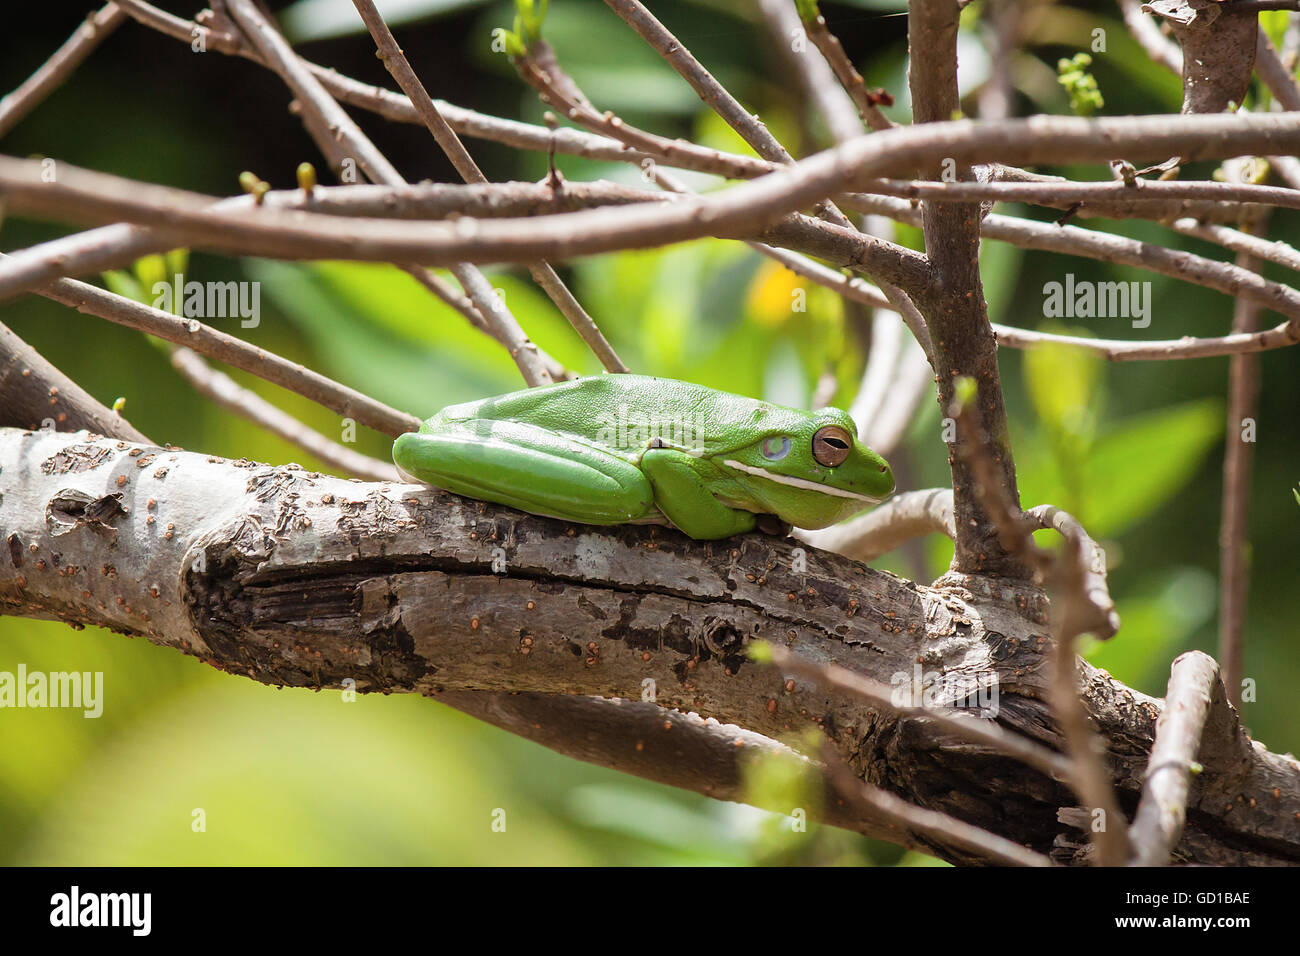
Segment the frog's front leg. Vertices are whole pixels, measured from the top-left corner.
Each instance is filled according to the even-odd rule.
[[[719,501],[709,487],[708,464],[684,452],[665,448],[651,448],[642,455],[641,467],[654,489],[656,506],[682,531],[693,538],[704,540],[719,539],[754,530],[758,517],[750,512],[731,508]]]
[[[655,495],[645,475],[633,464],[591,445],[540,427],[517,422],[471,419],[440,423],[428,431],[403,434],[394,444],[394,461],[409,476],[448,491],[542,515],[591,524],[617,524],[652,515]]]

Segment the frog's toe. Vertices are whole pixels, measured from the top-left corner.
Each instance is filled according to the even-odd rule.
[[[757,529],[763,533],[780,537],[788,537],[793,529],[793,525],[782,520],[779,516],[771,514],[758,514],[757,519]]]

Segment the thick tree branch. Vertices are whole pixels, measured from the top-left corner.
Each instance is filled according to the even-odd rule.
[[[1055,816],[1072,799],[1058,784],[1036,772],[945,736],[941,747],[924,720],[882,714],[853,698],[787,680],[743,654],[750,637],[782,644],[815,663],[835,662],[886,683],[918,666],[955,677],[993,676],[999,689],[999,726],[1054,748],[1062,744],[1046,704],[1047,608],[1038,590],[1010,581],[952,574],[936,588],[920,587],[822,552],[809,551],[797,572],[790,544],[758,535],[702,544],[656,528],[596,529],[536,518],[414,486],[357,483],[316,474],[77,435],[0,430],[0,473],[32,476],[0,498],[0,525],[17,557],[0,572],[0,601],[7,612],[99,625],[142,636],[266,683],[334,687],[350,676],[361,690],[439,692],[471,690],[641,698],[649,677],[657,703],[774,737],[816,722],[858,776],[907,800],[1047,853],[1063,831]],[[1233,738],[1216,770],[1198,777],[1180,852],[1195,862],[1300,861],[1293,815],[1300,809],[1300,765]],[[1160,706],[1084,664],[1081,676],[1088,716],[1109,744],[1106,766],[1124,801],[1136,802]],[[124,512],[91,521],[77,503],[115,495]],[[918,834],[918,844],[956,861],[979,862],[967,850]],[[1257,800],[1248,814],[1237,795]]]
[[[756,761],[780,761],[813,801],[812,812],[816,819],[885,839],[898,839],[888,824],[855,816],[837,796],[819,767],[780,743],[732,725],[663,709],[652,703],[607,698],[475,691],[449,691],[440,696],[441,701],[463,712],[572,757],[727,800],[753,799],[746,776]],[[31,431],[54,400],[56,431],[88,430],[112,438],[148,443],[124,418],[101,405],[5,328],[0,325],[0,393],[6,396],[0,424]],[[781,813],[791,812],[788,806],[760,804]],[[15,559],[11,545],[10,561],[21,566],[21,555]]]
[[[1003,490],[1017,507],[1019,496],[997,360],[997,343],[989,321],[979,268],[980,205],[923,203],[922,212],[926,251],[935,276],[933,287],[916,302],[926,318],[933,344],[940,407],[946,409],[953,403],[955,378],[967,375],[979,384],[974,417],[980,442],[987,443]],[[957,38],[960,9],[956,0],[913,0],[908,11],[909,77],[915,122],[925,124],[951,120],[961,109],[957,83]],[[967,464],[950,448],[949,461],[955,499],[957,533],[954,561],[956,570],[1022,576],[1028,572],[1000,545],[996,530],[975,492],[973,477]],[[933,159],[922,165],[923,176],[939,179],[944,165],[961,181],[974,178],[970,165],[946,156],[939,163]]]

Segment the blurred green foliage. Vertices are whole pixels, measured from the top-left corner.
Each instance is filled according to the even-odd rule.
[[[1069,59],[1061,58],[1057,63],[1058,81],[1070,98],[1071,109],[1079,115],[1088,116],[1103,108],[1105,104],[1095,77],[1087,70],[1092,63],[1092,57],[1086,53],[1079,53]]]
[[[844,833],[672,790],[569,760],[462,716],[429,699],[267,689],[138,641],[54,623],[0,618],[0,669],[103,671],[107,706],[97,721],[68,710],[3,711],[0,722],[0,863],[346,863],[929,864],[929,858]],[[1069,348],[1002,354],[1003,376],[1023,502],[1060,504],[1078,515],[1106,547],[1124,630],[1091,658],[1140,690],[1160,695],[1173,656],[1194,646],[1213,652],[1225,362],[1108,365]],[[581,260],[567,272],[577,294],[633,369],[804,406],[826,373],[836,380],[835,404],[850,404],[865,364],[864,318],[739,244],[707,241]],[[215,193],[236,193],[239,171],[256,168],[276,187],[292,186],[303,159],[325,167],[284,107],[289,96],[258,68],[126,27],[0,146],[6,153],[53,155],[97,169]],[[304,264],[194,256],[151,260],[107,278],[111,288],[147,299],[152,282],[178,271],[199,280],[245,279],[263,284],[261,324],[228,330],[423,417],[450,403],[520,387],[507,355],[394,267],[336,262]],[[1246,666],[1260,688],[1243,719],[1275,751],[1296,748],[1295,541],[1300,522],[1295,417],[1300,395],[1294,352],[1265,354],[1251,525],[1254,562]],[[132,422],[156,439],[221,455],[322,467],[303,453],[197,398],[174,373],[158,343],[41,300],[0,304],[0,318],[107,404],[124,395]],[[749,151],[600,0],[555,0],[543,29],[564,65],[597,103],[660,132]],[[432,95],[490,112],[537,121],[544,109],[491,48],[491,30],[513,21],[514,3],[467,0],[411,0],[383,5]],[[1120,338],[1222,334],[1232,319],[1228,298],[1130,269],[985,244],[984,279],[994,321],[1060,331],[1042,318],[1043,286],[1070,271],[1081,281],[1153,279],[1153,323],[1138,333],[1122,320],[1097,319],[1066,331]],[[1052,64],[1091,47],[1093,28],[1104,29],[1108,47],[1089,64],[1114,113],[1177,110],[1179,83],[1144,58],[1108,5],[1045,5],[1030,22],[1015,72],[1022,110],[1069,111]],[[799,99],[750,3],[657,3],[655,13],[796,152],[825,147],[825,126]],[[894,118],[908,119],[901,1],[863,0],[820,7],[870,84],[895,94]],[[307,55],[371,82],[388,84],[348,0],[299,0],[284,15]],[[489,269],[489,277],[533,338],[570,369],[599,370],[581,342],[521,269]],[[948,484],[937,406],[925,402],[894,462],[903,489]],[[409,178],[453,178],[424,132],[357,115]],[[13,88],[74,28],[80,11],[4,44],[0,88]],[[921,581],[939,575],[952,555],[947,541],[935,537],[880,564]],[[492,178],[540,178],[547,159],[469,140]],[[235,371],[232,376],[329,436],[341,433],[337,416]],[[973,91],[989,69],[977,4],[963,20],[962,89]],[[775,769],[758,766],[749,781],[755,792],[807,810],[811,800]],[[564,175],[644,184],[638,168],[559,156]],[[49,225],[10,219],[0,234],[6,250],[60,234]],[[1147,240],[1171,239],[1152,223],[1086,223]],[[362,432],[356,448],[386,458],[388,440]],[[1295,216],[1279,212],[1274,227],[1294,240]],[[195,808],[205,811],[206,832],[192,831]],[[919,232],[902,228],[899,240],[919,246]],[[1089,178],[1097,169],[1043,170]]]

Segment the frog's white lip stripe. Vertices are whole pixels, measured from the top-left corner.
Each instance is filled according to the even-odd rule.
[[[825,494],[859,500],[872,504],[879,503],[880,499],[840,489],[827,485],[804,479],[769,472],[761,468],[746,465],[734,460],[726,459],[722,462],[728,466],[748,474],[766,478],[775,482],[794,487],[817,491]]]

